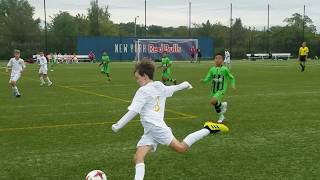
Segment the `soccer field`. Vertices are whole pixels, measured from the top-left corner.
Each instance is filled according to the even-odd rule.
[[[54,83],[54,87],[40,87],[37,75],[38,69],[37,65],[29,65],[18,84],[22,95],[20,99],[14,98],[8,84],[8,75],[1,68],[0,79],[0,179],[47,180],[76,180],[85,179],[86,174],[93,169],[99,169],[105,172],[110,180],[124,180],[133,179],[134,173],[133,156],[136,144],[144,132],[137,118],[116,134],[111,131],[111,125],[122,117],[138,87],[133,76],[133,63],[127,63],[111,63],[112,83],[107,83],[105,77],[100,72],[97,64],[58,65],[54,71],[48,74]],[[233,63],[231,71],[235,76],[239,95],[233,95],[230,88],[225,98],[229,104],[226,116],[228,125],[231,131],[227,134],[209,136],[195,144],[186,154],[177,154],[167,147],[159,146],[157,152],[149,155],[146,160],[146,180],[208,180],[222,179],[231,180],[266,179],[293,179],[300,180],[319,179],[320,173],[319,153],[320,145],[320,79],[320,62],[309,62],[305,72],[301,73],[297,61],[259,61],[255,62],[239,61]],[[192,64],[185,62],[174,63],[174,76],[180,82],[187,80],[193,85],[194,89],[179,92],[167,100],[166,122],[172,129],[176,137],[181,140],[188,134],[201,128],[206,120],[217,120],[217,115],[209,104],[209,86],[202,84],[199,80],[204,77],[213,62],[204,62],[200,64]],[[156,79],[160,80],[160,69],[156,75]]]

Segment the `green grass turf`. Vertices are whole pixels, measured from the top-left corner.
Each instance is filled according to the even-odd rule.
[[[107,173],[110,180],[122,180],[133,179],[134,171],[133,156],[136,144],[143,132],[141,125],[137,122],[131,122],[117,134],[111,132],[111,124],[123,116],[129,103],[116,98],[130,101],[138,87],[132,75],[133,63],[111,63],[112,82],[108,83],[100,73],[96,64],[58,65],[55,71],[49,74],[56,86],[50,87],[39,87],[36,65],[29,65],[18,85],[23,97],[19,99],[14,98],[8,85],[8,75],[1,69],[0,80],[0,179],[75,180],[84,179],[89,170],[100,169]],[[293,179],[300,180],[319,179],[320,171],[319,155],[320,143],[320,109],[320,62],[309,62],[305,73],[301,73],[297,62],[279,62],[263,61],[251,62],[238,61],[233,63],[232,72],[237,77],[238,95],[234,96],[230,89],[225,97],[230,106],[226,115],[231,132],[225,135],[210,136],[195,144],[187,154],[178,154],[164,146],[160,146],[157,151],[146,158],[146,180],[193,180],[232,179],[236,180],[259,179]],[[193,85],[194,89],[177,93],[167,101],[167,108],[174,111],[166,111],[167,122],[178,139],[183,139],[187,134],[199,129],[206,120],[217,120],[217,115],[209,105],[208,93],[209,87],[200,83],[199,79],[205,75],[212,62],[204,62],[200,64],[174,63],[174,75],[179,81],[188,80]],[[160,79],[160,72],[157,71],[156,79]],[[176,111],[188,114],[177,114]]]

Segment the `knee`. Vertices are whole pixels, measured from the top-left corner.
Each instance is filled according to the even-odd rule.
[[[135,164],[142,163],[144,163],[144,157],[141,156],[137,154],[134,155],[134,160]]]
[[[188,146],[184,144],[180,144],[180,145],[175,148],[174,148],[177,153],[184,153],[188,151]]]
[[[180,154],[187,152],[188,148],[186,147],[179,147],[181,148],[177,148],[176,151],[178,153],[182,153]]]
[[[211,105],[215,106],[217,104],[217,100],[216,99],[212,99],[210,102]]]

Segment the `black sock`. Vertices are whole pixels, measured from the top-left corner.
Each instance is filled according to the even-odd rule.
[[[220,101],[215,105],[215,109],[217,113],[220,113],[221,111],[221,102]]]
[[[300,63],[301,69],[301,71],[304,71],[305,69],[305,65],[302,63]]]

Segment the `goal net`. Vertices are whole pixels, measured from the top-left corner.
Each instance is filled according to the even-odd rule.
[[[198,49],[198,40],[196,39],[138,39],[135,43],[136,55],[135,59],[139,61],[143,59],[160,60],[163,52],[167,52],[169,57],[173,60],[190,60],[191,58],[191,49],[193,48]],[[197,59],[197,55],[193,58]]]

